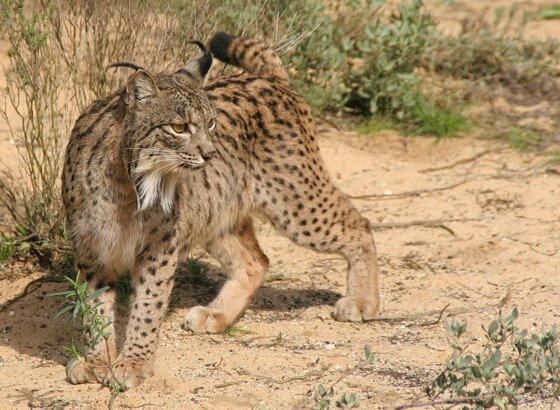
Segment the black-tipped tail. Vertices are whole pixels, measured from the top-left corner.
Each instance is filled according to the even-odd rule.
[[[273,76],[277,78],[287,79],[288,77],[282,62],[278,56],[266,42],[256,39],[246,39],[241,37],[233,36],[223,32],[217,32],[211,39],[209,43],[209,47],[212,54],[224,63],[235,65],[252,74],[257,75],[261,75]]]
[[[224,32],[217,32],[211,39],[209,44],[210,52],[217,58],[224,63],[237,65],[235,61],[232,60],[228,51],[231,44],[235,37]]]

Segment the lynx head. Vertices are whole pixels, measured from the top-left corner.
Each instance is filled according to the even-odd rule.
[[[211,55],[201,43],[196,42],[202,49],[205,55],[190,62],[174,74],[153,76],[147,71],[130,63],[118,63],[112,66],[122,65],[138,69],[129,79],[121,95],[124,154],[129,175],[136,188],[138,211],[143,211],[159,201],[164,211],[168,212],[172,209],[176,186],[182,171],[200,168],[217,154],[211,140],[216,128],[216,111],[201,87],[212,61]]]

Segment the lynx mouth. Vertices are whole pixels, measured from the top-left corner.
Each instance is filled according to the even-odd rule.
[[[181,169],[186,170],[199,169],[206,165],[206,161],[202,161],[204,162],[194,164],[192,163],[185,162],[180,165]]]

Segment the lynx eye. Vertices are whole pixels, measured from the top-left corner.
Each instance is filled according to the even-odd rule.
[[[212,131],[216,128],[216,124],[215,120],[213,120],[209,122],[208,127],[209,130]]]
[[[179,133],[184,133],[187,127],[186,124],[182,123],[184,124],[175,124],[171,125],[172,128],[174,132]]]

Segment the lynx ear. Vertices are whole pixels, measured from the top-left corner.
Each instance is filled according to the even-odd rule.
[[[194,81],[197,86],[202,86],[204,79],[210,68],[212,63],[212,55],[202,42],[197,40],[189,42],[195,44],[202,50],[203,56],[197,59],[189,61],[183,68],[179,69],[176,73],[185,75],[190,77]]]
[[[160,93],[154,78],[146,71],[142,69],[138,69],[136,73],[131,76],[128,81],[126,87],[126,101],[128,105],[132,105],[146,101],[149,101]]]

